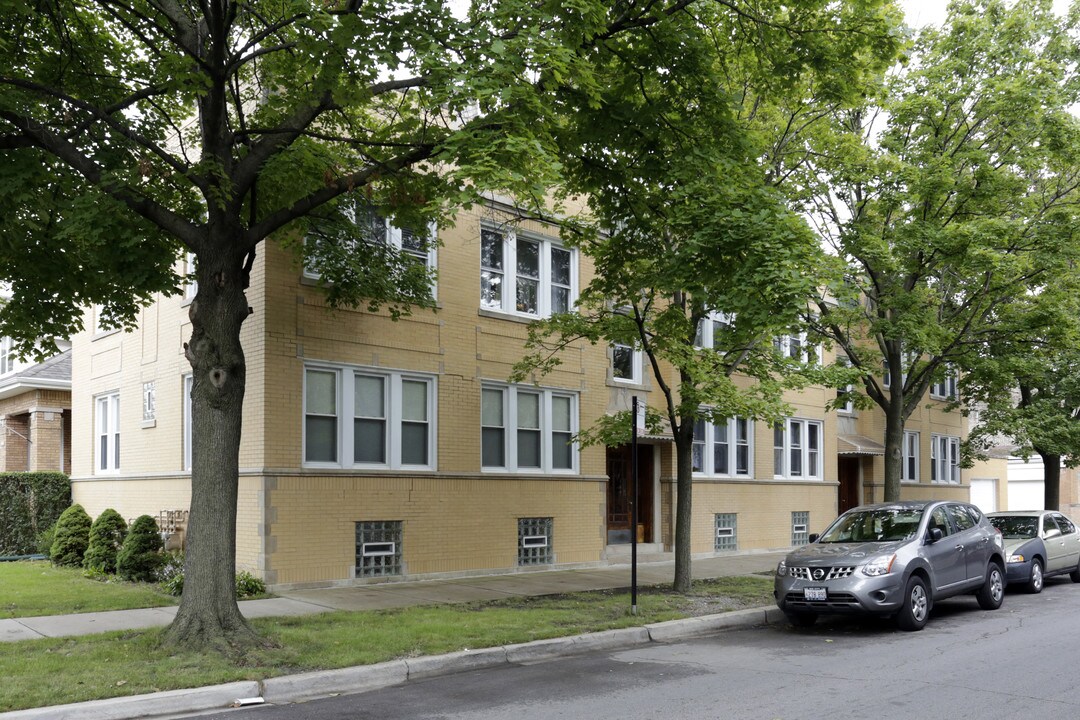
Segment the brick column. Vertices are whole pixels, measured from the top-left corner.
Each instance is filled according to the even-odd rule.
[[[28,469],[32,471],[56,471],[61,470],[60,465],[62,455],[61,450],[63,419],[62,409],[37,408],[30,412],[29,435],[31,442],[29,446]]]

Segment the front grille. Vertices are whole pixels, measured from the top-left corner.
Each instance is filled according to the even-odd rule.
[[[853,594],[842,592],[835,593],[829,592],[827,601],[807,601],[801,592],[790,592],[785,595],[785,608],[809,608],[837,610],[861,609],[861,605]]]
[[[855,567],[840,567],[822,568],[800,567],[791,567],[787,569],[792,578],[810,581],[819,581],[813,578],[811,574],[814,569],[823,569],[827,570],[827,575],[820,580],[825,581],[850,577],[855,571]]]

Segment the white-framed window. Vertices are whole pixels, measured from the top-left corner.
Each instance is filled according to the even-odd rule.
[[[821,344],[814,344],[809,341],[807,332],[803,332],[780,335],[774,338],[774,348],[784,357],[797,360],[806,363],[821,363]]]
[[[183,395],[182,399],[183,417],[183,454],[182,456],[183,470],[188,471],[192,470],[192,396],[193,378],[192,374],[184,374],[182,381],[182,391]]]
[[[795,418],[789,418],[783,423],[774,427],[774,477],[779,478],[802,479],[821,479],[823,475],[822,466],[822,447],[823,425],[821,421]]]
[[[573,308],[577,292],[576,253],[573,249],[562,247],[556,240],[503,227],[499,228],[483,225],[480,230],[481,250],[480,284],[481,308],[529,317],[547,317],[556,313],[568,312]]]
[[[734,316],[718,311],[710,311],[698,324],[694,343],[696,347],[715,349],[717,340],[722,333],[724,328],[732,323]]]
[[[695,423],[692,457],[694,474],[733,477],[752,477],[752,453],[753,423],[744,418],[730,418],[725,421],[715,423],[699,418]]]
[[[435,430],[436,384],[434,377],[415,373],[343,366],[308,365],[305,369],[304,459],[306,465],[390,469],[436,469],[436,434]]]
[[[104,319],[104,306],[100,304],[94,304],[92,307],[92,315],[93,331],[95,335],[99,335],[112,332],[112,330],[105,327],[103,323]]]
[[[902,384],[906,385],[907,376],[908,376],[907,370],[911,365],[913,361],[913,357],[910,353],[904,352],[902,358],[903,367],[902,380]],[[888,389],[891,384],[890,364],[888,359],[883,359],[883,386]]]
[[[852,395],[856,386],[852,384],[848,384],[837,389],[837,396],[840,403],[837,407],[837,412],[841,414],[850,415],[855,415],[855,403]],[[837,364],[845,368],[850,367],[850,361],[846,355],[839,355],[836,360]]]
[[[0,375],[6,374],[12,372],[15,368],[16,357],[14,351],[14,342],[12,338],[6,336],[0,339]]]
[[[952,400],[956,399],[958,394],[958,376],[955,370],[949,369],[946,372],[946,376],[941,380],[932,384],[930,388],[930,394],[932,398]]]
[[[919,432],[905,431],[903,440],[901,481],[906,482],[919,482],[919,477],[920,453],[919,455],[920,438]]]
[[[931,481],[936,483],[959,484],[960,480],[959,451],[960,441],[959,437],[932,434],[931,439],[931,468],[932,472]]]
[[[614,381],[631,384],[642,384],[642,352],[630,345],[616,343],[611,346],[612,368],[612,377]]]
[[[142,387],[142,416],[143,422],[150,422],[156,420],[156,385],[155,381],[145,381]]]
[[[119,392],[105,394],[95,397],[95,432],[96,436],[95,459],[95,468],[100,473],[118,472],[120,467]]]
[[[196,257],[194,252],[186,252],[184,258],[184,264],[183,268],[185,280],[184,285],[184,299],[187,301],[194,299],[197,294],[198,288],[198,283],[196,277]]]
[[[523,386],[486,384],[482,387],[481,410],[481,464],[483,470],[497,470],[509,472],[546,472],[565,473],[574,472],[577,467],[577,447],[573,438],[577,430],[577,393]]]

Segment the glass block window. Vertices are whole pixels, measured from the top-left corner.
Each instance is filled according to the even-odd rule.
[[[403,574],[402,555],[402,521],[369,521],[356,523],[356,577],[379,577]]]
[[[809,511],[794,511],[792,514],[792,546],[804,545],[808,543]]]
[[[553,526],[553,517],[541,517],[539,518],[518,518],[518,566],[525,566],[551,564],[554,560],[552,532]]]
[[[737,550],[737,515],[734,513],[717,513],[715,516],[715,540],[714,549],[717,551]]]

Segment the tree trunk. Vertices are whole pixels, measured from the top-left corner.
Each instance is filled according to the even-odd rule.
[[[1044,509],[1058,511],[1060,503],[1060,481],[1061,455],[1048,453],[1036,448],[1035,449],[1042,459],[1044,467]]]
[[[676,462],[677,481],[676,486],[677,495],[675,537],[675,565],[673,591],[687,593],[691,587],[691,548],[692,534],[691,530],[693,481],[692,472],[692,449],[693,437],[692,432],[683,432],[681,427],[675,434]],[[693,429],[693,421],[683,419],[683,425]]]
[[[198,258],[198,293],[189,310],[193,330],[185,352],[193,368],[192,401],[192,493],[186,543],[184,588],[179,609],[165,636],[165,644],[193,650],[214,650],[237,655],[260,640],[238,610],[235,585],[235,550],[239,455],[246,376],[245,358],[240,342],[240,329],[249,312],[245,291],[248,279],[242,256]]]
[[[884,502],[900,501],[901,482],[903,462],[903,451],[905,420],[902,397],[898,398],[895,393],[885,410],[886,421],[885,436],[884,475]]]

